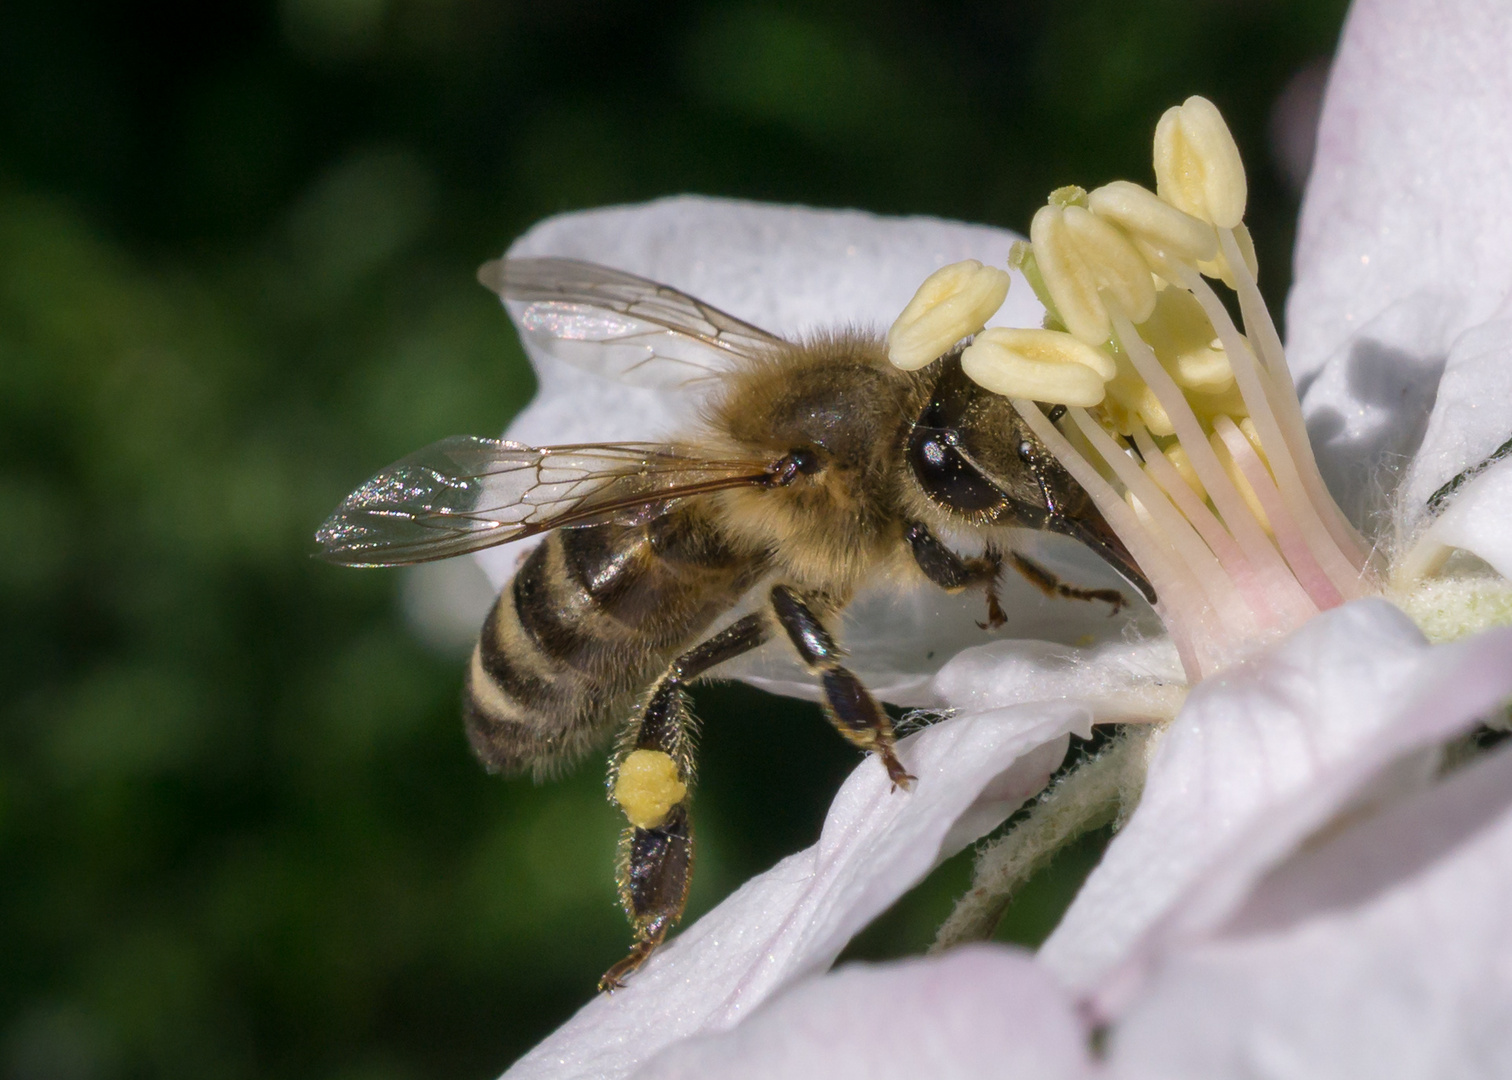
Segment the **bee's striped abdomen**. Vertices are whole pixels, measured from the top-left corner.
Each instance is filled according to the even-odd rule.
[[[513,772],[529,767],[544,773],[583,753],[628,718],[635,700],[678,653],[734,604],[759,573],[760,567],[731,553],[693,510],[671,512],[641,526],[603,525],[552,532],[529,557],[492,608],[472,658],[464,702],[469,738],[480,758],[492,769]]]

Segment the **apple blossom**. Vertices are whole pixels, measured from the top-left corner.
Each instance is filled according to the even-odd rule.
[[[1512,922],[1512,758],[1499,752],[1450,770],[1441,756],[1512,694],[1512,552],[1512,462],[1498,458],[1512,432],[1512,224],[1484,208],[1512,175],[1510,12],[1490,0],[1452,0],[1429,13],[1404,0],[1361,0],[1350,15],[1329,89],[1301,227],[1286,354],[1260,301],[1243,225],[1242,178],[1206,103],[1187,102],[1157,133],[1158,198],[1136,185],[1056,192],[1030,252],[998,229],[686,198],[554,218],[526,234],[512,252],[583,257],[666,281],[779,334],[846,322],[887,327],[931,274],[967,260],[1014,269],[1006,304],[991,317],[966,304],[988,343],[1017,340],[992,328],[1039,328],[1046,309],[1086,348],[1119,343],[1105,395],[1150,472],[1143,471],[1078,407],[1063,438],[1033,404],[1020,409],[1066,462],[1074,456],[1157,590],[1168,639],[1148,610],[1121,629],[1017,584],[1023,640],[980,642],[971,603],[929,591],[878,590],[851,605],[844,628],[853,668],[888,700],[958,711],[899,744],[918,789],[892,794],[877,762],[863,762],[838,794],[819,843],[754,879],[658,953],[622,993],[596,999],[513,1068],[508,1076],[1003,1075],[1083,1076],[1500,1075],[1512,1064]],[[1170,721],[1159,736],[1126,742],[1144,781],[1139,804],[1038,956],[985,945],[931,959],[823,974],[850,936],[948,855],[990,831],[1046,784],[1070,733],[1102,721]],[[676,430],[689,404],[674,395],[612,385],[557,362],[526,334],[543,390],[509,437],[538,442],[649,437]],[[779,650],[765,650],[738,672],[758,685],[813,696]],[[1025,541],[1079,582],[1108,578],[1079,552],[1037,535]],[[1188,400],[1223,381],[1227,363],[1244,406],[1203,411]],[[1235,285],[1245,326],[1232,324],[1202,275]],[[1130,275],[1130,256],[1160,265],[1154,299]],[[867,1014],[882,1028],[886,1000],[902,1001],[899,1032],[858,1028]],[[1015,377],[994,353],[982,354],[983,369]],[[502,581],[513,557],[492,553],[491,573]]]

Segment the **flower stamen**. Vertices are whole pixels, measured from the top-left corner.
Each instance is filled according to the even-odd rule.
[[[1009,399],[1028,425],[1088,493],[1159,595],[1158,609],[1194,681],[1346,600],[1378,591],[1365,545],[1330,497],[1316,467],[1279,337],[1258,290],[1253,248],[1242,220],[1248,190],[1236,145],[1216,107],[1196,96],[1164,114],[1156,130],[1154,155],[1158,194],[1124,180],[1085,193],[1078,187],[1059,188],[1032,221],[1030,245],[1016,245],[1009,262],[1024,272],[1047,308],[1045,331],[987,331],[967,351],[966,374]],[[1241,332],[1205,275],[1221,278],[1237,293],[1246,332]],[[1059,427],[1037,402],[1069,406]],[[1014,335],[1035,343],[1046,362],[1033,363]]]

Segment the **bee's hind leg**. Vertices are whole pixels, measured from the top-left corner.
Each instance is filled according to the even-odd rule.
[[[985,587],[988,610],[988,622],[977,624],[983,629],[996,629],[1008,622],[997,593],[1003,562],[1002,552],[990,542],[979,557],[965,557],[950,549],[925,526],[916,522],[905,526],[904,534],[916,564],[931,581],[948,592],[955,593],[978,583]]]
[[[890,718],[857,677],[839,662],[843,654],[816,614],[795,590],[785,585],[776,585],[771,592],[772,609],[806,666],[820,677],[824,692],[824,711],[831,723],[853,744],[878,755],[894,785],[908,790],[916,778],[905,770],[894,751],[894,734]]]
[[[693,779],[694,719],[688,707],[684,688],[693,680],[720,663],[759,646],[771,636],[770,623],[764,612],[746,616],[677,658],[650,691],[617,752],[611,776],[611,793],[631,823],[621,837],[617,876],[620,901],[631,922],[636,940],[631,952],[602,976],[598,989],[609,992],[622,987],[625,978],[650,956],[682,914],[686,899],[693,854],[689,802]]]

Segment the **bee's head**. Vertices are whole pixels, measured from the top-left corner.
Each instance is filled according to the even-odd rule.
[[[976,525],[1043,529],[1067,535],[1088,545],[1153,602],[1155,595],[1132,558],[1085,491],[1034,434],[1005,398],[983,391],[963,374],[957,355],[942,363],[931,397],[912,426],[906,445],[907,470],[912,482],[931,505]]]

